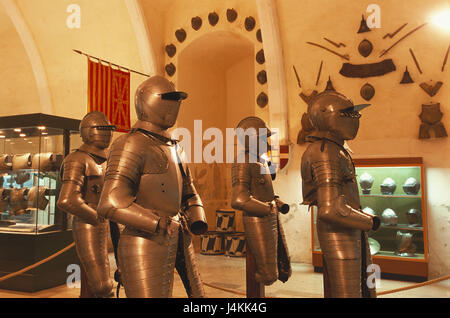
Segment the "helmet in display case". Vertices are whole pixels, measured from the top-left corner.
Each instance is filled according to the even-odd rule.
[[[370,194],[371,189],[374,181],[374,179],[369,173],[365,172],[360,176],[359,183],[363,194]]]
[[[364,212],[375,216],[377,215],[375,211],[371,208],[367,206],[368,207],[366,207],[363,209],[361,210]]]
[[[418,182],[415,178],[411,177],[407,179],[404,184],[403,187],[404,192],[409,195],[417,195],[420,189],[420,182]]]
[[[410,232],[405,232],[397,231],[396,236],[396,249],[395,254],[399,256],[407,257],[411,257],[415,255],[416,250],[416,246],[413,242],[413,234]]]
[[[382,213],[382,220],[385,225],[397,225],[398,223],[398,217],[394,210],[387,208]]]
[[[380,190],[383,195],[391,195],[395,192],[396,188],[396,184],[394,180],[392,178],[388,177],[387,179],[386,177],[380,186]]]
[[[407,212],[407,216],[408,222],[410,226],[420,226],[421,212],[420,210],[413,208],[412,208]]]
[[[368,238],[368,239],[370,250],[371,255],[373,255],[377,254],[380,250],[381,247],[379,242],[372,238]]]

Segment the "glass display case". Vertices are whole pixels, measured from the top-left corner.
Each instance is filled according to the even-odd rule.
[[[365,212],[377,215],[381,220],[381,225],[377,232],[371,230],[368,234],[371,253],[374,263],[380,265],[382,276],[388,277],[390,273],[396,276],[410,276],[419,280],[426,279],[428,272],[428,263],[425,190],[422,158],[378,158],[376,159],[354,159],[360,198],[361,209]],[[315,228],[317,216],[317,210],[315,207],[312,214],[313,252],[313,262],[315,267],[322,267],[320,247]]]
[[[67,214],[57,208],[57,202],[61,185],[60,168],[64,158],[71,151],[71,140],[75,140],[78,134],[79,120],[37,113],[4,117],[0,117],[0,256],[0,276],[16,272],[49,256],[73,242],[72,233],[68,228]],[[78,263],[76,251],[72,249],[27,272],[1,282],[0,289],[6,289],[31,292],[63,284],[67,277],[66,266]]]
[[[0,130],[0,180],[1,206],[0,231],[31,232],[43,232],[62,228],[62,218],[57,215],[59,213],[56,204],[60,188],[59,170],[64,156],[63,142],[64,130],[43,126],[36,126],[32,127],[19,127]]]

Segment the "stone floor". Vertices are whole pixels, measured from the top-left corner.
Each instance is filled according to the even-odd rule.
[[[214,256],[210,256],[198,254],[197,258],[205,286],[206,296],[212,298],[244,298],[245,290],[245,258],[233,258],[220,255]],[[293,274],[289,281],[284,284],[278,281],[270,286],[266,287],[266,297],[277,298],[319,298],[323,297],[322,279],[322,274],[313,272],[313,267],[309,264],[304,264],[292,263]],[[450,298],[450,280],[410,290],[381,296],[379,297],[406,298]],[[76,288],[69,288],[65,285],[64,285],[34,293],[28,293],[0,290],[0,298],[79,298],[80,290]],[[382,291],[394,289],[415,284],[408,282],[382,279],[380,288],[377,291]],[[175,274],[173,297],[180,298],[185,298],[186,294],[183,286],[177,274]],[[112,273],[115,269],[115,262],[112,253],[110,256]],[[125,296],[123,288],[121,288],[120,297],[124,298]],[[214,288],[215,287],[233,291],[232,292]]]

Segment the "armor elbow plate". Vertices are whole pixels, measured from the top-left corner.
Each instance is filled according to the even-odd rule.
[[[380,224],[379,218],[375,216],[357,210],[353,208],[346,204],[345,198],[342,194],[340,196],[327,202],[321,203],[319,201],[319,206],[318,217],[324,221],[330,223],[337,224],[346,227],[362,230],[362,231],[377,230]]]

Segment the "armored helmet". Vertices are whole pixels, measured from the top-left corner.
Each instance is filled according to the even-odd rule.
[[[175,124],[178,114],[181,101],[187,98],[187,93],[179,91],[175,91],[175,85],[163,76],[155,75],[144,81],[137,89],[135,96],[135,105],[137,116],[139,120],[149,122],[164,129],[170,128]]]
[[[382,213],[382,219],[384,224],[389,225],[397,225],[398,223],[398,217],[394,210],[390,209],[392,208],[386,208]]]
[[[361,175],[359,182],[363,194],[370,194],[374,179],[369,173],[365,172]]]
[[[243,145],[244,145],[247,150],[251,147],[259,147],[255,149],[259,149],[259,148],[261,142],[264,142],[265,147],[267,144],[267,138],[274,134],[267,126],[263,120],[254,116],[250,116],[243,119],[238,123],[236,133],[238,141]]]
[[[383,195],[391,195],[395,192],[396,188],[396,184],[394,180],[392,178],[388,177],[389,178],[385,178],[380,186],[380,190]]]
[[[330,134],[338,139],[347,140],[354,139],[359,128],[359,119],[362,115],[358,112],[371,104],[354,105],[352,101],[343,95],[335,91],[330,90],[326,90],[312,98],[308,105],[308,113],[312,124],[319,133],[323,133]]]
[[[420,189],[420,182],[418,182],[415,178],[411,177],[407,179],[403,185],[403,189],[406,194],[411,195],[417,195]]]
[[[112,133],[117,127],[111,124],[106,116],[101,112],[97,111],[93,111],[85,115],[80,124],[79,128],[82,139],[84,143],[91,145],[91,144],[101,149],[104,149],[108,147],[111,141]]]

